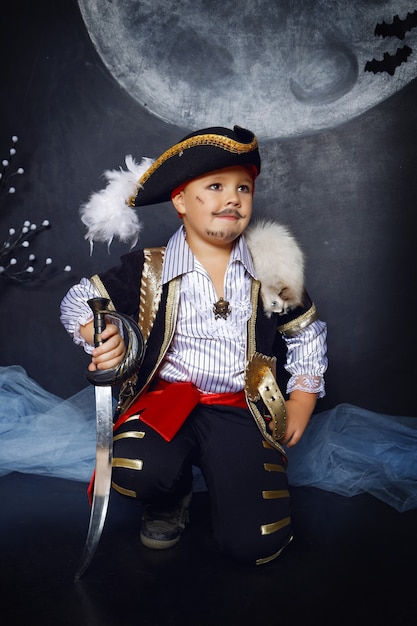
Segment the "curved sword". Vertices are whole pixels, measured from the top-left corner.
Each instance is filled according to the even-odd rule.
[[[112,386],[119,383],[129,377],[141,364],[144,354],[144,343],[142,335],[137,325],[130,318],[112,310],[111,315],[121,320],[123,328],[126,347],[126,354],[123,360],[116,368],[109,370],[98,370],[94,372],[87,371],[86,376],[90,383],[95,384],[96,418],[96,462],[94,484],[94,491],[87,536],[80,564],[74,579],[79,580],[90,564],[98,545],[103,529],[107,513],[111,485],[113,436],[113,411]],[[94,298],[88,301],[94,315],[94,346],[102,345],[101,334],[106,326],[105,315],[109,300],[105,298]]]

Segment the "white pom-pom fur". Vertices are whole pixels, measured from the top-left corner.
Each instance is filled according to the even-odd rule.
[[[248,228],[245,236],[252,255],[256,274],[261,283],[261,295],[265,312],[269,316],[273,313],[283,313],[301,304],[304,287],[304,259],[303,254],[298,244],[286,226],[272,221],[264,220]]]
[[[136,194],[138,182],[142,175],[152,164],[153,160],[144,157],[139,165],[129,154],[125,159],[127,170],[108,170],[103,173],[108,182],[105,188],[92,194],[87,202],[82,205],[80,209],[81,220],[87,227],[85,238],[89,240],[91,248],[94,242],[102,242],[110,246],[114,236],[124,243],[130,243],[131,247],[135,245],[142,227],[135,211],[128,203],[131,197]]]

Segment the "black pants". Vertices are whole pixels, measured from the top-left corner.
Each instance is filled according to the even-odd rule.
[[[169,507],[177,500],[189,492],[192,486],[192,464],[200,467],[208,488],[213,528],[216,540],[223,552],[239,562],[258,564],[274,559],[291,539],[290,504],[287,479],[281,454],[264,441],[249,411],[245,409],[220,405],[210,406],[198,405],[172,441],[168,442],[137,418],[132,418],[116,430],[114,446],[113,486],[122,493],[159,507]]]

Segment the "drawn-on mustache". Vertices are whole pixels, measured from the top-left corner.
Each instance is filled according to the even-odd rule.
[[[227,216],[231,215],[237,218],[243,218],[244,216],[236,209],[231,208],[227,208],[223,210],[212,214],[218,217]]]

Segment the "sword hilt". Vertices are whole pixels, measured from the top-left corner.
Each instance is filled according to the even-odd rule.
[[[92,384],[98,386],[116,385],[119,384],[131,376],[133,372],[139,368],[144,358],[145,344],[140,328],[130,317],[119,312],[107,309],[110,300],[103,297],[96,297],[87,301],[94,315],[94,344],[96,347],[102,344],[101,334],[106,326],[105,316],[108,314],[112,317],[116,318],[121,324],[123,336],[126,346],[126,352],[124,358],[116,367],[106,370],[99,370],[91,371],[87,370],[86,375],[87,380]]]
[[[102,345],[103,342],[101,338],[101,334],[106,327],[105,312],[109,303],[109,299],[101,297],[97,297],[88,300],[87,302],[91,309],[93,313],[94,317],[94,343],[95,347]]]

